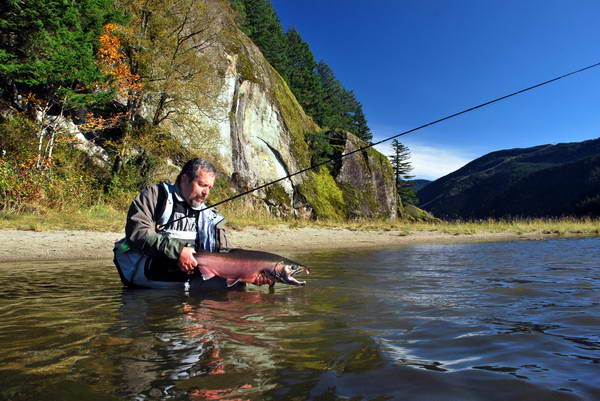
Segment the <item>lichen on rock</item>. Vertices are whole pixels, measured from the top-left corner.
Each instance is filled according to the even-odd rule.
[[[313,210],[313,218],[329,220],[341,221],[346,219],[346,211],[344,195],[327,169],[323,167],[313,171],[306,172],[307,177],[304,182],[298,185],[298,191],[301,197],[310,205]]]

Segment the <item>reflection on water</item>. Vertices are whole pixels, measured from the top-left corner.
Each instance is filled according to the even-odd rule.
[[[157,294],[153,291],[124,291],[118,321],[112,329],[127,338],[134,339],[119,359],[118,365],[122,370],[124,385],[128,394],[136,394],[139,399],[147,397],[172,398],[220,399],[224,395],[230,396],[240,393],[248,395],[255,393],[255,386],[264,391],[262,383],[269,379],[261,373],[275,367],[272,357],[271,335],[264,323],[264,316],[285,314],[285,308],[272,308],[276,297],[257,291],[234,291],[214,294],[210,297],[168,294]],[[286,300],[279,297],[279,305]]]
[[[0,400],[450,400],[600,400],[600,238],[502,243],[420,245],[391,250],[369,251],[327,251],[293,256],[313,269],[306,288],[276,286],[274,291],[262,288],[205,294],[176,291],[122,289],[111,262],[8,263],[0,265]]]

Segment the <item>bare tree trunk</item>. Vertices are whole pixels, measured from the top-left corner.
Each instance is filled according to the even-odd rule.
[[[141,106],[141,97],[136,96],[128,100],[127,117],[123,129],[123,135],[122,135],[120,147],[117,152],[113,165],[112,172],[113,176],[119,174],[123,165],[126,160],[126,154],[129,146],[128,141],[134,128],[135,122],[135,118],[138,113]]]
[[[54,127],[51,131],[50,137],[47,143],[46,149],[45,152],[45,163],[48,167],[49,166],[51,165],[53,149],[56,135],[56,127]]]
[[[44,107],[40,107],[41,116],[39,116],[40,122],[40,128],[38,132],[38,150],[37,157],[35,165],[37,169],[41,169],[43,156],[42,150],[43,146],[44,138],[45,138],[48,126],[45,123],[46,118],[48,111],[50,108],[50,101]],[[34,110],[36,107],[34,105]]]
[[[39,169],[41,168],[42,159],[42,155],[43,139],[44,138],[46,129],[42,128],[40,132],[38,133],[39,137],[38,144],[38,152],[36,162],[36,168]]]

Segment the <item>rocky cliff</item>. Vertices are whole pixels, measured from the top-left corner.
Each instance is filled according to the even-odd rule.
[[[225,17],[218,45],[211,55],[219,60],[218,66],[223,70],[220,95],[220,105],[215,116],[205,120],[219,136],[217,156],[219,164],[238,190],[253,188],[310,166],[309,150],[304,138],[305,133],[314,132],[320,129],[303,110],[283,79],[266,60],[256,45]],[[288,214],[303,214],[307,212],[316,217],[341,219],[349,217],[397,217],[397,197],[393,187],[393,173],[388,159],[372,148],[345,161],[334,180],[325,168],[293,177],[253,194],[266,202],[273,212]],[[351,134],[346,134],[345,152],[366,145]],[[233,12],[221,3],[212,3],[212,7],[226,7],[225,14]]]
[[[337,165],[333,172],[337,185],[342,188],[346,214],[349,218],[397,217],[398,201],[395,186],[393,168],[385,156],[371,148],[355,153],[338,161]],[[356,136],[347,132],[334,132],[329,134],[336,143],[343,145],[338,149],[342,149],[344,154],[352,152],[367,145]]]
[[[318,129],[316,125],[303,111],[283,80],[264,58],[257,47],[234,26],[230,26],[222,44],[220,56],[226,63],[226,71],[224,75],[221,94],[223,102],[219,118],[213,120],[219,139],[218,156],[220,164],[238,190],[253,188],[280,178],[308,166],[308,148],[304,139],[304,133]],[[273,195],[273,190],[263,190],[255,195],[267,200],[270,205],[292,211],[288,206],[298,204],[297,184],[304,182],[307,177],[296,176],[276,184],[279,189],[283,189],[285,196],[279,190],[277,200]]]

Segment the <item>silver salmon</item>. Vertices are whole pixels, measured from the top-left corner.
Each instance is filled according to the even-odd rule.
[[[306,267],[300,264],[278,255],[266,252],[240,249],[230,249],[224,252],[199,252],[195,254],[198,264],[197,266],[204,280],[208,280],[213,277],[216,276],[226,279],[228,287],[234,286],[237,282],[254,283],[257,278],[262,274],[273,281],[291,285],[304,286],[306,282],[300,281],[293,277],[296,274],[302,272],[310,273]]]

